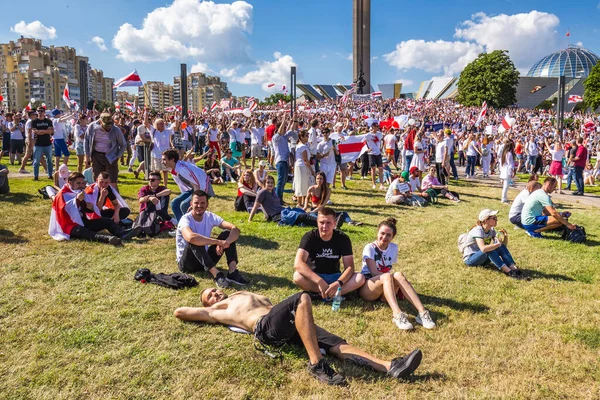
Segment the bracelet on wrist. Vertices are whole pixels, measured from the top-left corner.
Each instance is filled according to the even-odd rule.
[[[337,280],[337,284],[338,283],[340,287],[343,287],[343,282],[341,280]]]

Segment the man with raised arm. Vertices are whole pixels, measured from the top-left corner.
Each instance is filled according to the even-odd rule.
[[[175,310],[174,315],[181,320],[233,326],[254,333],[255,338],[264,346],[280,346],[287,343],[303,346],[308,354],[309,361],[308,370],[310,374],[320,381],[332,385],[342,385],[346,383],[344,376],[334,371],[321,353],[320,349],[333,356],[386,374],[395,378],[405,378],[414,372],[421,362],[422,354],[418,348],[405,356],[396,358],[390,361],[379,359],[347,343],[344,339],[325,330],[314,323],[311,298],[307,292],[297,293],[274,306],[267,297],[249,292],[235,292],[229,297],[221,290],[214,288],[207,288],[201,294],[201,300],[204,307],[182,307]]]

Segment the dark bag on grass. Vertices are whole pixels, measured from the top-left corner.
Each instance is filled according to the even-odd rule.
[[[237,197],[234,203],[234,207],[235,211],[245,212],[248,211],[245,204],[244,200],[244,196],[243,195]]]
[[[180,289],[197,286],[198,284],[194,277],[186,274],[180,273],[165,274],[161,273],[154,274],[148,269],[142,268],[137,270],[133,278],[138,281],[144,281],[144,283],[150,283],[169,288],[176,289]]]
[[[577,226],[574,230],[564,229],[562,236],[563,239],[569,241],[573,243],[585,243],[587,238],[586,232],[584,227],[575,225]]]
[[[141,233],[150,236],[155,236],[159,234],[161,230],[160,224],[158,220],[156,212],[148,212],[147,210],[143,210],[136,218],[132,226],[134,228],[141,227],[142,229]]]

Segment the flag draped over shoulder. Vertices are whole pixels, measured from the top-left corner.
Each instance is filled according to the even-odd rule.
[[[53,239],[60,241],[65,240],[69,240],[71,231],[76,225],[83,226],[83,222],[81,218],[77,204],[76,193],[72,191],[68,185],[65,185],[57,194],[53,200],[50,220],[48,232]]]

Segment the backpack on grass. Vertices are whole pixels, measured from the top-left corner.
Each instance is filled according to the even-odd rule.
[[[574,230],[564,229],[562,235],[562,239],[569,241],[573,243],[585,243],[587,239],[587,236],[584,227],[576,225],[576,227]]]
[[[458,249],[461,253],[462,255],[464,252],[464,250],[467,245],[468,237],[468,232],[467,232],[459,235],[458,240]]]

